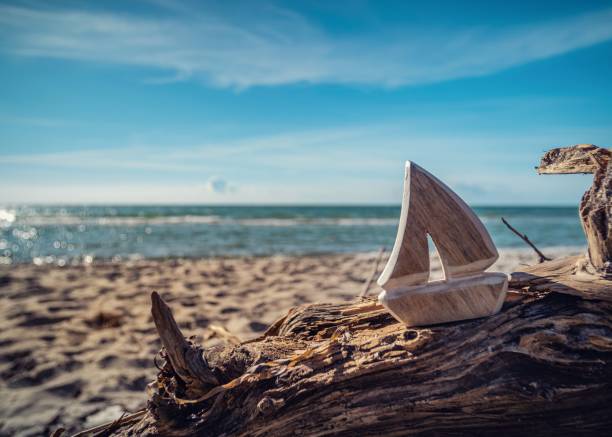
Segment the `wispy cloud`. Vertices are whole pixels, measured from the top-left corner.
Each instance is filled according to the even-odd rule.
[[[609,128],[598,132],[590,128],[568,127],[526,132],[515,131],[496,136],[481,132],[464,134],[421,131],[407,119],[396,124],[344,126],[333,129],[307,131],[183,146],[126,147],[31,154],[0,154],[0,173],[12,172],[0,193],[0,202],[72,201],[77,202],[171,202],[297,203],[320,202],[358,203],[395,203],[401,196],[401,180],[404,159],[414,160],[440,177],[468,201],[475,204],[494,203],[549,203],[553,201],[571,203],[580,198],[591,179],[537,177],[533,169],[543,151],[550,146],[577,143],[587,138],[598,143],[611,136]],[[78,176],[80,183],[74,184],[71,178]],[[65,188],[72,183],[76,188]]]
[[[612,131],[607,127],[598,129],[578,125],[546,127],[526,130],[515,127],[504,130],[502,134],[481,129],[476,129],[457,132],[443,123],[429,124],[416,116],[386,122],[339,125],[327,128],[281,132],[275,134],[246,136],[222,140],[191,143],[170,140],[164,143],[156,141],[135,145],[128,139],[109,140],[105,147],[87,148],[73,144],[73,150],[40,152],[0,152],[0,165],[14,168],[35,166],[62,169],[75,169],[154,172],[198,175],[204,172],[209,183],[217,178],[213,175],[222,174],[222,180],[229,176],[225,171],[235,171],[247,179],[256,171],[263,180],[279,174],[323,172],[338,175],[384,173],[402,168],[403,160],[410,159],[424,165],[435,163],[438,169],[463,178],[475,177],[464,173],[465,165],[495,164],[505,162],[507,174],[511,174],[518,166],[530,171],[530,159],[535,166],[541,153],[550,147],[590,141],[603,145]],[[505,108],[506,102],[485,101],[486,107]],[[474,116],[469,111],[470,106],[458,106],[469,122]],[[483,169],[482,173],[498,177],[500,169],[490,172]]]
[[[211,170],[221,165],[232,164],[248,155],[251,163],[275,165],[282,169],[289,161],[305,166],[304,153],[316,160],[318,153],[315,148],[328,149],[332,146],[341,147],[362,145],[364,141],[371,141],[385,126],[372,125],[370,126],[352,126],[239,138],[228,140],[178,146],[172,143],[160,145],[154,144],[136,146],[125,143],[115,143],[102,148],[83,148],[67,151],[57,151],[38,153],[0,153],[0,165],[31,165],[60,168],[70,168],[132,170],[155,170],[161,172],[186,172],[199,173],[204,170]],[[345,159],[333,165],[341,167],[349,162]]]
[[[277,85],[297,83],[355,83],[382,86],[396,86],[427,83],[490,74],[504,69],[604,42],[612,39],[612,9],[605,9],[571,17],[508,27],[436,28],[385,29],[348,38],[339,36],[294,11],[258,4],[256,16],[242,17],[216,11],[209,7],[199,10],[182,7],[165,7],[164,14],[132,14],[84,9],[60,9],[48,7],[0,5],[0,50],[22,56],[45,57],[139,66],[158,70],[159,77],[147,78],[155,83],[193,78],[222,87],[243,88],[260,85]]]

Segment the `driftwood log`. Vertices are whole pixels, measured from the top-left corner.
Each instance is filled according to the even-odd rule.
[[[100,435],[237,436],[348,435],[605,435],[612,427],[612,288],[608,279],[610,234],[609,151],[578,146],[545,155],[543,170],[570,168],[595,172],[594,186],[584,197],[580,211],[587,235],[592,231],[594,240],[589,239],[589,256],[546,262],[512,276],[508,295],[500,313],[487,318],[413,329],[400,324],[372,299],[361,299],[353,303],[305,305],[291,310],[256,340],[204,350],[183,337],[168,307],[157,293],[152,293],[153,317],[164,346],[161,355],[165,359],[157,378],[148,386],[148,408],[95,430]]]
[[[584,195],[580,204],[580,216],[587,239],[588,245],[588,266],[591,272],[605,277],[612,278],[612,220],[612,167],[612,151],[592,145],[580,145],[576,146],[554,149],[545,154],[538,169],[539,174],[553,174],[594,173],[594,180],[592,186]]]
[[[517,287],[529,287],[533,289],[548,290],[584,297],[612,301],[612,152],[608,149],[584,144],[570,147],[552,149],[544,155],[537,170],[541,174],[594,173],[593,185],[584,195],[580,203],[579,214],[588,244],[588,251],[584,256],[572,257],[542,263],[512,274],[510,283]]]

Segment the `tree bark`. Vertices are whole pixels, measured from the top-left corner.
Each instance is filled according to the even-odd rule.
[[[612,160],[607,160],[607,162],[600,165],[595,172],[593,185],[584,195],[580,204],[580,216],[587,239],[589,260],[596,272],[605,277],[612,278]]]
[[[540,164],[536,169],[539,174],[574,174],[583,173],[590,174],[594,173],[601,167],[606,165],[612,156],[612,152],[608,149],[589,144],[580,144],[580,145],[558,148],[554,148],[545,153],[542,158]]]
[[[233,435],[244,436],[325,435],[428,435],[491,434],[569,435],[602,433],[612,425],[612,302],[588,300],[551,292],[511,292],[501,312],[489,318],[418,329],[406,328],[372,300],[337,305],[325,304],[303,306],[292,310],[263,336],[253,342],[205,351],[206,360],[222,385],[187,397],[174,389],[182,384],[170,357],[150,389],[150,399],[147,411],[140,421],[115,431],[116,435]]]

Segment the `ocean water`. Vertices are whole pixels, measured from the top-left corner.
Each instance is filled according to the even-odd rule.
[[[400,208],[395,206],[79,206],[0,206],[0,263],[56,263],[60,265],[71,263],[89,263],[96,260],[116,260],[148,258],[327,253],[374,251],[383,246],[390,250],[394,243]],[[479,207],[475,209],[499,248],[526,247],[524,243],[501,223],[501,217],[505,217],[514,227],[526,234],[539,248],[556,247],[584,247],[586,244],[575,207]]]

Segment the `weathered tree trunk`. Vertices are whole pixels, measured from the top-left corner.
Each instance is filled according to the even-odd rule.
[[[592,186],[584,195],[580,204],[580,216],[587,239],[588,247],[588,261],[583,267],[595,274],[612,279],[612,152],[608,149],[584,144],[570,147],[552,149],[544,155],[538,168],[540,174],[594,173],[594,180]]]
[[[126,417],[96,432],[118,435],[288,436],[296,435],[604,435],[612,426],[612,285],[606,275],[609,258],[610,169],[608,160],[602,174],[597,163],[594,188],[584,197],[581,212],[587,234],[592,233],[594,240],[589,240],[590,256],[550,261],[512,276],[511,289],[501,312],[491,317],[415,329],[400,324],[373,300],[365,299],[345,304],[315,304],[295,308],[268,329],[264,335],[252,341],[204,350],[184,339],[167,306],[155,292],[152,296],[154,320],[164,346],[165,363],[156,380],[148,386],[149,402],[145,411]],[[561,166],[563,159],[553,158],[554,165]],[[581,154],[574,167],[584,160]],[[589,264],[587,273],[580,267]]]
[[[590,190],[585,193],[580,205],[580,214],[589,246],[589,261],[595,267],[595,271],[607,277],[612,278],[612,167],[612,160],[608,158],[607,162],[602,163],[595,172],[593,185]]]
[[[383,308],[368,300],[350,304],[305,306],[293,310],[265,335],[256,341],[224,349],[206,351],[207,361],[222,385],[187,397],[186,385],[172,368],[170,359],[153,384],[147,412],[139,421],[117,431],[117,435],[231,435],[254,436],[313,435],[375,435],[504,434],[556,435],[598,434],[612,426],[612,302],[587,300],[558,293],[525,294],[512,293],[501,313],[487,319],[442,325],[425,329],[410,329],[395,321]]]

